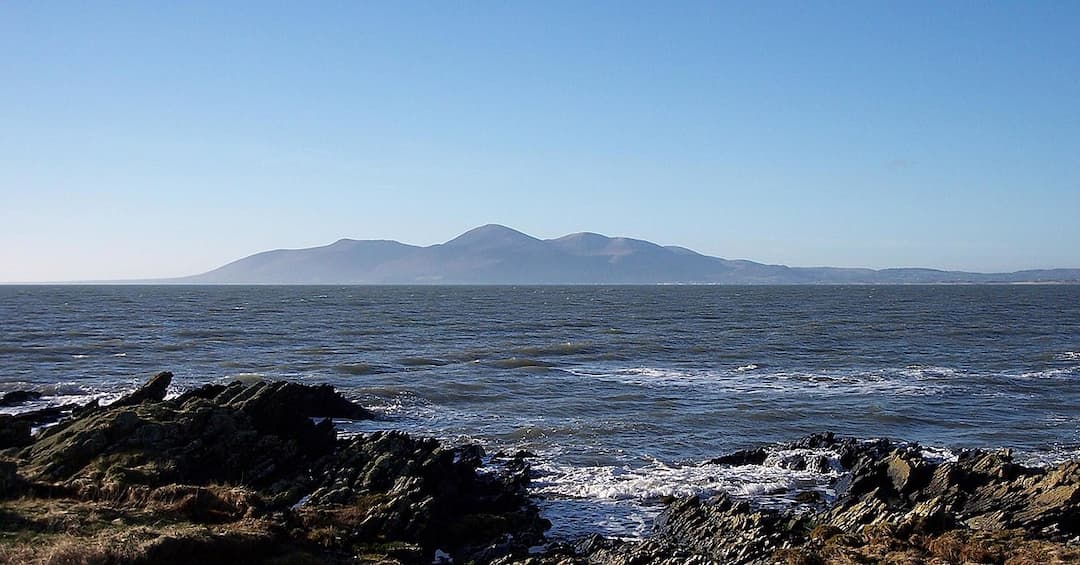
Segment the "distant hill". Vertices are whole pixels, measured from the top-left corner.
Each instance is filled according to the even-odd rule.
[[[489,224],[469,231],[445,243],[423,247],[385,240],[341,240],[326,246],[303,249],[268,251],[245,257],[204,274],[156,282],[208,284],[892,284],[1080,282],[1080,269],[1037,270],[992,274],[909,268],[902,269],[798,268],[706,256],[682,247],[659,245],[641,240],[583,232],[545,241],[500,225]]]

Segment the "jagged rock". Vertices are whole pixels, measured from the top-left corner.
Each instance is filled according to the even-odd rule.
[[[157,374],[153,377],[144,385],[138,389],[112,403],[110,406],[115,407],[130,406],[146,402],[161,402],[166,396],[168,387],[171,382],[173,375],[171,372],[165,371]]]
[[[878,467],[864,466],[852,482],[853,488],[830,512],[828,522],[838,525],[852,524],[854,516],[872,515],[874,522],[896,524],[911,522],[913,516],[937,516],[936,521],[962,522],[968,528],[979,530],[1004,530],[1020,528],[1036,536],[1066,535],[1071,537],[1080,534],[1080,462],[1067,463],[1046,469],[1024,467],[1014,463],[1010,454],[976,451],[963,452],[956,462],[929,463],[915,449],[897,449],[882,461]],[[874,485],[872,489],[854,489],[857,484]]]
[[[688,497],[669,506],[661,516],[656,525],[657,530],[665,537],[674,540],[678,546],[692,549],[696,554],[710,558],[721,563],[751,563],[769,556],[775,550],[798,543],[807,527],[804,518],[780,512],[765,510],[755,510],[745,501],[736,501],[725,495],[720,495],[705,503],[698,497]]]
[[[836,453],[846,472],[835,482],[841,496],[829,507],[805,513],[759,509],[724,495],[705,500],[694,496],[672,502],[657,521],[655,535],[641,542],[616,542],[596,538],[576,545],[571,562],[590,563],[714,562],[719,563],[942,562],[1053,562],[1080,559],[1080,548],[1068,545],[1068,540],[1080,540],[1080,460],[1046,468],[1030,468],[1015,464],[1009,452],[965,451],[954,461],[927,460],[920,446],[880,440],[863,441],[825,433],[775,447],[790,458],[772,456],[770,449],[745,450],[711,460],[716,465],[768,464],[799,468],[817,466],[816,457],[790,451],[825,449]],[[562,562],[535,559],[534,563]]]
[[[367,436],[356,438],[315,468],[313,475],[321,478],[321,482],[307,500],[299,512],[305,529],[315,531],[333,530],[338,544],[368,539],[402,539],[414,541],[426,548],[442,548],[457,560],[484,562],[509,554],[525,555],[529,546],[541,543],[543,531],[550,526],[528,502],[520,474],[528,469],[519,456],[504,464],[509,470],[495,477],[478,475],[476,471],[482,452],[475,446],[447,450],[434,440],[413,438],[400,432],[378,432]]]
[[[329,422],[313,423],[307,413],[297,409],[283,409],[277,412],[256,402],[251,405],[252,414],[230,404],[220,405],[208,400],[194,399],[179,405],[170,402],[148,403],[117,407],[110,406],[43,431],[40,438],[22,452],[28,477],[37,480],[77,485],[90,489],[122,489],[131,485],[161,485],[177,482],[200,484],[220,482],[266,487],[307,467],[310,462],[333,451],[336,434]]]
[[[264,487],[303,468],[333,450],[337,434],[329,421],[312,422],[314,416],[358,417],[369,413],[338,395],[331,387],[309,387],[292,383],[261,383],[200,389],[171,401],[159,401],[172,376],[162,372],[147,385],[123,401],[94,410],[42,432],[39,439],[22,452],[28,477],[47,482],[79,483],[91,488],[120,488],[131,484],[158,485],[179,482],[195,484],[226,482]]]

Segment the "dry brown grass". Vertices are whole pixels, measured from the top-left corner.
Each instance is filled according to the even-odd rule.
[[[198,548],[232,548],[259,547],[263,540],[273,541],[272,526],[268,522],[246,516],[251,500],[246,491],[221,487],[177,487],[150,494],[133,505],[131,498],[121,503],[55,498],[24,498],[0,501],[0,563],[57,564],[87,564],[128,562],[161,552],[180,551],[202,551]],[[208,516],[216,520],[204,520]]]
[[[8,540],[0,545],[0,563],[15,563],[61,565],[83,565],[128,562],[138,557],[141,544],[156,534],[136,529],[125,532],[101,532],[89,535],[79,535],[64,533],[32,535],[20,540]]]

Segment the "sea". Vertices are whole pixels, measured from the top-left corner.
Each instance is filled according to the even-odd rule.
[[[947,458],[964,448],[1010,449],[1025,464],[1047,464],[1080,456],[1080,285],[926,286],[0,286],[0,392],[33,389],[46,394],[40,401],[2,409],[10,412],[95,399],[108,403],[164,369],[175,373],[171,395],[206,383],[266,379],[330,384],[379,415],[371,422],[338,421],[342,435],[392,429],[437,437],[449,444],[480,443],[488,454],[533,452],[533,490],[557,540],[595,533],[626,538],[644,537],[669,497],[725,492],[763,506],[797,505],[793,492],[811,487],[830,497],[839,467],[798,470],[784,463],[797,453],[776,448],[763,465],[720,466],[708,460],[735,450],[790,441],[815,432],[920,442],[929,456]]]

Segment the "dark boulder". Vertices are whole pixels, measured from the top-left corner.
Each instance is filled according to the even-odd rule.
[[[363,407],[344,398],[330,385],[304,385],[283,381],[271,382],[258,382],[251,384],[236,382],[226,385],[210,384],[185,393],[174,400],[180,406],[195,398],[208,400],[218,405],[237,409],[244,412],[268,426],[272,426],[276,420],[283,418],[290,420],[300,417],[326,417],[359,420],[373,418],[372,414]]]
[[[734,466],[755,465],[760,465],[764,463],[769,453],[762,447],[738,451],[709,460],[708,463],[713,464]]]
[[[32,443],[31,432],[31,423],[11,415],[5,414],[0,414],[0,449],[5,449],[13,447],[23,447]]]
[[[0,459],[0,499],[6,498],[21,493],[25,487],[25,480],[17,474],[17,462],[7,459]]]
[[[0,399],[0,406],[6,407],[18,405],[26,402],[40,399],[42,395],[40,392],[24,390],[18,390],[5,393]]]

